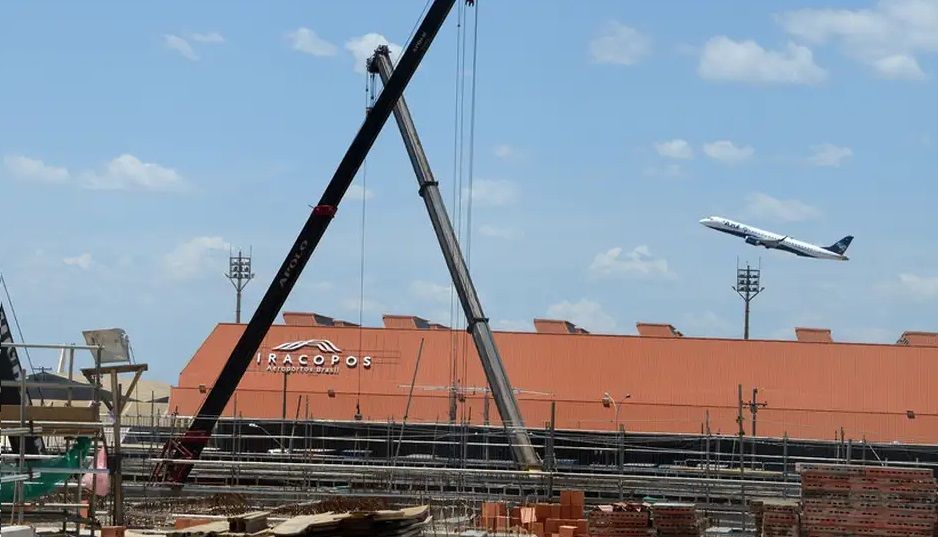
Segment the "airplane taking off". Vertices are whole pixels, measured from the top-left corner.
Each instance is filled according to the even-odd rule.
[[[824,247],[794,239],[789,236],[785,236],[750,226],[717,216],[712,216],[699,220],[701,224],[712,229],[744,238],[747,244],[786,251],[801,256],[814,258],[847,261],[848,257],[844,255],[854,236],[847,236],[830,246]]]

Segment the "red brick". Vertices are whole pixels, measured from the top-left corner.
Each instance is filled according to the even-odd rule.
[[[576,526],[564,525],[559,527],[559,537],[575,537],[576,531],[577,530]]]
[[[551,514],[551,509],[550,504],[539,503],[534,505],[535,511],[535,517],[538,522],[542,522],[549,518]]]
[[[561,513],[561,504],[550,504],[550,514],[549,518],[553,518],[558,519],[562,518]]]
[[[559,528],[559,519],[553,518],[547,518],[544,523],[545,533],[550,534],[558,533],[557,532]]]
[[[213,522],[213,519],[207,519],[195,517],[184,517],[180,518],[177,518],[174,523],[174,529],[185,529],[196,526]]]
[[[101,529],[101,537],[124,537],[126,526],[103,526]]]

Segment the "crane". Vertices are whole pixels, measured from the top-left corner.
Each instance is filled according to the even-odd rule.
[[[405,100],[402,94],[396,101],[393,112],[417,178],[419,194],[423,199],[467,321],[467,330],[471,335],[479,356],[498,411],[508,435],[515,462],[524,469],[540,469],[541,462],[530,440],[511,385],[470,275],[444,204],[437,182],[434,177]],[[395,73],[387,46],[379,46],[368,63],[369,71],[379,75],[387,91]]]
[[[265,336],[336,213],[338,206],[391,113],[454,4],[456,0],[433,0],[402,56],[398,66],[356,134],[319,201],[315,206],[232,351],[190,425],[181,437],[170,439],[164,447],[158,464],[154,468],[150,480],[183,484],[193,468],[191,461],[199,458],[220,416],[235,390]]]

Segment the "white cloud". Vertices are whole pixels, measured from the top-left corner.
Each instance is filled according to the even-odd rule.
[[[808,159],[811,164],[824,167],[839,167],[844,160],[854,155],[851,148],[847,147],[837,146],[829,143],[825,143],[812,147],[814,154]]]
[[[785,200],[776,198],[763,193],[755,193],[749,196],[746,211],[746,215],[782,222],[796,222],[814,219],[820,216],[820,211],[814,207],[794,199]]]
[[[650,39],[639,31],[616,21],[610,21],[603,25],[598,34],[589,44],[589,52],[594,62],[601,63],[608,63],[624,65],[632,65],[648,54],[651,47]]]
[[[698,66],[698,72],[701,77],[709,80],[728,81],[762,84],[776,83],[785,84],[817,84],[826,80],[827,72],[814,63],[812,51],[806,47],[790,43],[784,50],[778,51],[765,49],[753,40],[735,41],[725,36],[712,37],[705,45]]]
[[[91,267],[92,263],[92,255],[89,253],[84,253],[74,257],[67,257],[62,259],[62,261],[65,265],[78,267],[83,270],[87,270]]]
[[[895,286],[901,293],[916,301],[921,301],[934,300],[938,299],[938,276],[925,276],[909,273],[903,273],[899,275]]]
[[[659,155],[667,158],[678,159],[692,159],[694,155],[693,147],[685,140],[681,139],[674,139],[672,140],[654,144],[655,149]]]
[[[914,57],[903,54],[887,56],[873,61],[872,65],[879,76],[886,79],[911,80],[919,80],[925,78],[925,74]]]
[[[345,195],[347,199],[353,200],[372,199],[374,196],[374,192],[370,189],[364,187],[358,184],[353,184],[349,186],[349,187]]]
[[[605,277],[630,276],[644,278],[675,278],[674,273],[669,269],[668,262],[664,259],[653,256],[648,247],[644,245],[639,245],[629,252],[623,253],[622,247],[614,247],[606,251],[597,254],[588,269],[590,274],[595,277]]]
[[[164,267],[169,276],[178,280],[192,279],[210,271],[215,267],[220,275],[227,266],[222,254],[227,252],[231,249],[229,243],[219,236],[199,236],[180,244],[170,252],[164,256]]]
[[[377,33],[369,33],[364,35],[350,40],[345,44],[345,48],[351,53],[355,61],[354,68],[356,72],[364,74],[366,71],[366,62],[374,53],[375,49],[382,45],[388,45],[392,62],[396,64],[403,50],[401,46],[391,42],[382,35]]]
[[[191,61],[198,61],[199,58],[187,40],[175,34],[164,34],[164,45],[168,48],[175,51],[185,58]]]
[[[523,238],[524,234],[523,231],[511,228],[500,227],[486,224],[479,227],[478,231],[484,236],[509,240],[515,240]]]
[[[733,142],[726,140],[720,140],[704,144],[703,150],[706,155],[711,158],[727,164],[735,164],[740,163],[749,159],[754,155],[754,149],[750,146],[743,145],[737,146]]]
[[[577,302],[564,301],[550,305],[546,313],[550,317],[569,321],[592,332],[612,332],[616,326],[616,321],[611,315],[607,313],[599,303],[586,299],[582,299]]]
[[[451,292],[451,287],[447,285],[442,285],[426,281],[418,280],[411,283],[411,291],[414,296],[421,300],[443,304],[450,304],[452,295]]]
[[[471,195],[473,203],[478,205],[491,207],[496,206],[504,206],[515,202],[519,195],[519,190],[516,184],[512,182],[503,180],[495,180],[475,179],[473,183]],[[468,186],[465,193],[468,194]]]
[[[809,43],[821,45],[834,42],[848,56],[869,66],[882,78],[919,79],[925,76],[920,67],[916,55],[938,52],[938,0],[879,0],[872,9],[803,9],[787,12],[777,18],[787,32],[797,39]]]
[[[37,181],[51,183],[61,183],[67,181],[70,177],[70,173],[66,168],[49,165],[38,159],[33,159],[28,157],[15,155],[10,155],[3,158],[4,167],[11,175],[19,179]]]
[[[305,27],[301,27],[297,29],[286,33],[286,37],[294,50],[318,57],[332,56],[336,54],[337,48],[335,45],[321,38],[311,29]]]
[[[493,150],[495,156],[501,159],[508,159],[515,158],[520,155],[517,150],[513,146],[506,144],[500,144],[495,146],[494,151]]]
[[[82,174],[81,178],[86,188],[104,190],[123,190],[138,189],[154,191],[173,191],[184,190],[187,186],[182,176],[173,169],[164,167],[158,164],[143,162],[133,155],[123,154],[105,164],[104,170],[100,172],[89,171]]]
[[[223,35],[217,32],[211,32],[209,33],[191,33],[188,37],[193,41],[203,43],[224,43],[225,39]]]

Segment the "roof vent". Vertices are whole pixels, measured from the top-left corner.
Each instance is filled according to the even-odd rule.
[[[673,325],[664,323],[648,323],[640,322],[635,324],[640,337],[657,337],[670,338],[683,337],[682,333],[676,329]]]
[[[546,334],[588,334],[589,332],[581,328],[576,327],[573,323],[565,320],[547,319],[539,319],[535,318],[533,322],[537,333]]]
[[[411,315],[400,315],[386,314],[382,316],[384,327],[390,329],[420,329],[443,330],[450,329],[444,325],[438,323],[434,323],[420,317]]]
[[[816,343],[833,343],[831,329],[818,328],[796,327],[795,332],[797,341],[801,342]]]
[[[938,347],[938,332],[905,331],[896,343],[902,345]]]
[[[336,321],[330,317],[311,312],[283,312],[282,316],[285,324],[291,326],[333,326]]]

